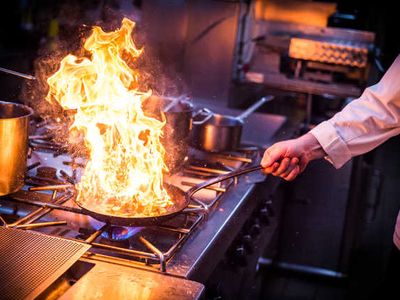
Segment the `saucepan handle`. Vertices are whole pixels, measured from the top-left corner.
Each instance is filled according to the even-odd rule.
[[[208,109],[207,108],[203,108],[199,110],[193,115],[193,119],[192,123],[195,125],[201,125],[208,121],[213,115],[214,113]],[[194,118],[198,116],[204,115],[203,116],[205,117],[203,119],[196,121],[194,121]]]
[[[235,118],[241,121],[243,121],[250,115],[260,107],[264,104],[274,99],[274,96],[271,95],[263,97],[248,108],[241,114]]]

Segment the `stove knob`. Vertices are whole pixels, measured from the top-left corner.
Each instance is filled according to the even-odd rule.
[[[257,221],[257,223],[253,224],[250,229],[249,231],[252,238],[253,236],[253,238],[259,235],[261,231],[261,227],[258,223]]]
[[[243,236],[242,241],[243,239],[243,244],[246,251],[250,254],[254,252],[254,245],[253,240],[251,236],[252,235],[247,234]]]
[[[235,252],[235,263],[240,266],[246,266],[247,263],[246,252],[245,248],[243,244],[240,244],[236,247]]]
[[[261,221],[266,225],[269,225],[270,224],[269,215],[270,217],[269,211],[267,207],[263,207],[260,211],[259,213]]]

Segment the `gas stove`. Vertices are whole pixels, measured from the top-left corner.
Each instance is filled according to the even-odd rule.
[[[216,265],[209,262],[200,268],[204,259],[210,260],[209,251],[215,247],[220,248],[220,256],[226,249],[217,245],[227,238],[232,238],[224,229],[239,206],[251,191],[254,183],[264,180],[264,175],[260,174],[249,175],[239,179],[232,179],[199,191],[192,200],[188,209],[159,226],[141,227],[121,227],[103,223],[85,214],[74,202],[75,194],[73,187],[82,169],[82,161],[71,157],[56,144],[50,141],[42,142],[40,136],[31,138],[32,149],[28,163],[28,171],[26,175],[26,184],[23,189],[11,195],[0,197],[0,215],[4,227],[36,231],[51,236],[55,236],[85,243],[92,247],[82,256],[90,261],[120,264],[138,269],[154,271],[163,274],[199,280]],[[245,145],[234,152],[213,154],[191,149],[184,165],[180,170],[166,177],[166,182],[180,188],[185,191],[194,186],[211,178],[258,162],[260,158],[260,149],[250,145]],[[234,232],[231,224],[230,233]],[[238,227],[241,222],[236,222]]]
[[[125,278],[129,282],[135,281],[135,286],[129,285],[136,293],[148,289],[159,295],[160,290],[173,288],[176,296],[195,300],[207,286],[226,281],[226,289],[233,293],[232,278],[253,280],[256,270],[257,261],[266,245],[270,242],[276,229],[279,201],[274,201],[274,194],[279,181],[271,177],[267,179],[261,172],[251,173],[202,190],[195,194],[187,210],[159,226],[137,227],[121,227],[103,223],[85,214],[75,202],[74,184],[78,181],[85,160],[68,154],[65,148],[43,135],[30,136],[30,152],[24,189],[14,194],[0,197],[0,225],[81,243],[90,247],[68,271],[47,288],[45,295],[57,292],[67,300],[91,293],[102,293],[105,300],[111,289],[117,298],[133,292],[127,290]],[[213,177],[259,163],[263,147],[247,141],[237,151],[226,153],[208,153],[191,148],[183,167],[165,177],[166,182],[185,191]],[[261,115],[266,120],[264,129],[272,136],[279,128],[274,115]],[[248,289],[243,282],[236,282],[237,289]],[[219,272],[222,267],[224,276]]]

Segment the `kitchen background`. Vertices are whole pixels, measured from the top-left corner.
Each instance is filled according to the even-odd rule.
[[[0,2],[0,66],[40,77],[38,66],[79,48],[81,38],[88,35],[92,25],[100,25],[108,30],[119,27],[122,17],[126,16],[137,22],[135,41],[146,48],[141,67],[151,79],[148,83],[156,94],[172,96],[189,95],[195,106],[205,105],[217,109],[244,109],[261,96],[273,94],[276,98],[257,113],[281,116],[286,121],[274,140],[296,136],[329,117],[359,95],[365,87],[376,82],[398,54],[400,47],[397,12],[390,1],[296,1],[161,0],[83,0],[77,1],[19,0]],[[291,183],[280,182],[277,194],[283,205],[275,235],[264,248],[257,265],[256,279],[250,285],[261,299],[344,299],[349,296],[364,298],[379,284],[385,268],[391,244],[393,226],[400,203],[397,186],[400,181],[399,138],[394,138],[368,154],[354,159],[337,171],[324,161],[313,162],[304,174]],[[35,106],[42,96],[34,82],[0,73],[0,100],[25,103]],[[220,273],[216,272],[206,280],[207,298],[215,299],[226,291],[218,283],[224,282]],[[265,147],[269,142],[261,125],[247,134],[245,138]],[[313,58],[295,44],[300,41],[308,45],[327,43],[323,53],[316,53]],[[355,51],[348,54],[342,45],[352,45]]]

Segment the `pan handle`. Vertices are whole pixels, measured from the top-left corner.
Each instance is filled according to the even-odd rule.
[[[192,118],[193,118],[192,124],[197,125],[201,125],[208,121],[213,115],[214,113],[208,109],[206,108],[202,108],[195,113]],[[199,115],[205,115],[205,116],[202,120],[196,121],[193,119]]]
[[[247,168],[241,169],[213,178],[198,185],[193,187],[186,192],[186,200],[189,202],[193,195],[197,192],[202,189],[221,182],[231,178],[235,177],[262,169],[262,166],[258,165],[256,166],[249,167]]]
[[[261,106],[266,103],[274,99],[274,96],[271,95],[263,97],[248,108],[242,113],[238,116],[235,118],[237,119],[241,121],[242,121],[255,111]]]

